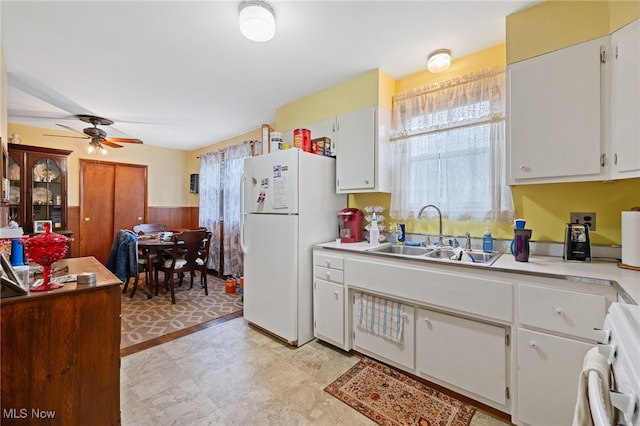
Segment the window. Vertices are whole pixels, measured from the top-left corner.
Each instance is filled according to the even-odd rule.
[[[398,218],[415,218],[421,207],[427,204],[435,204],[439,206],[444,216],[451,220],[508,221],[513,220],[513,206],[510,189],[506,184],[504,151],[505,143],[505,73],[503,69],[488,71],[404,93],[394,97],[391,151],[392,177],[391,216]]]

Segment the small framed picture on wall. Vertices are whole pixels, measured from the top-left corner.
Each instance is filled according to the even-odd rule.
[[[45,231],[45,224],[49,224],[49,229],[51,230],[53,229],[51,220],[45,220],[41,221],[34,221],[34,232],[37,233],[44,233]]]

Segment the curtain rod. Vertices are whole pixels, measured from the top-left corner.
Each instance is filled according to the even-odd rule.
[[[261,141],[253,140],[247,140],[240,143],[244,144],[248,143],[252,144]],[[215,151],[206,152],[208,153],[215,152],[219,151],[222,152],[228,147],[225,147]],[[200,159],[201,156],[196,156],[196,159]]]

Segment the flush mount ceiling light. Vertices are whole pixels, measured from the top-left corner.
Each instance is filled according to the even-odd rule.
[[[241,33],[250,40],[260,42],[264,42],[272,39],[275,33],[275,18],[273,10],[269,4],[260,0],[255,0],[251,1],[245,1],[240,4],[239,25]]]
[[[451,59],[451,51],[447,49],[440,49],[431,53],[428,58],[427,63],[427,70],[433,73],[437,73],[442,72],[446,70],[450,67]]]

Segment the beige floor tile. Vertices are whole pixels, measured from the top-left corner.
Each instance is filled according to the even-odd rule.
[[[241,317],[204,330],[123,358],[121,372],[121,405],[123,426],[156,425],[328,425],[355,426],[376,424],[323,390],[326,386],[358,362],[358,358],[322,342],[313,341],[299,348],[293,348],[250,326]],[[472,426],[504,426],[505,424],[478,411],[472,422]]]

